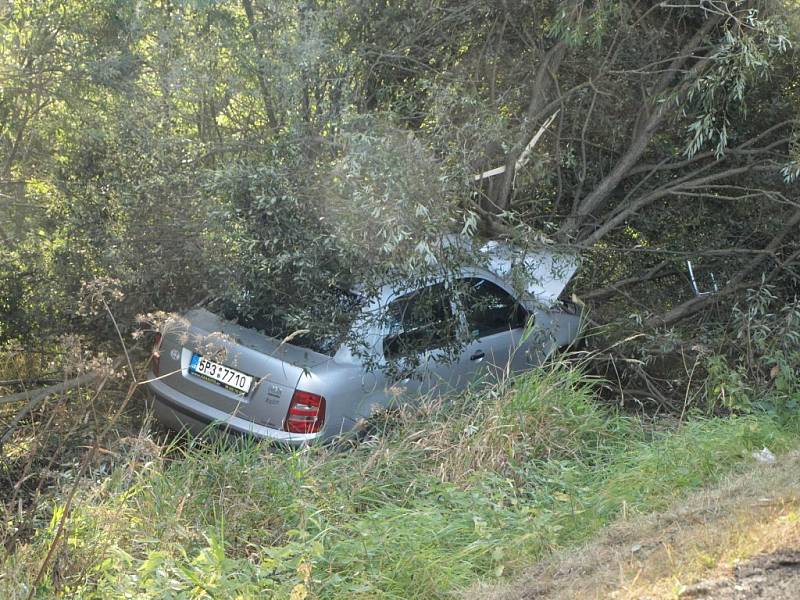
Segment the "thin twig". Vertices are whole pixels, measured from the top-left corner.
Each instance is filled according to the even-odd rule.
[[[122,335],[116,320],[106,301],[102,299],[103,305],[113,324],[124,353],[131,376],[133,382],[136,383],[136,377],[128,351]]]

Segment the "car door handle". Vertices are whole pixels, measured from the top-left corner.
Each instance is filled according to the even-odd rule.
[[[478,350],[478,351],[471,355],[470,358],[471,361],[477,361],[481,360],[485,357],[485,353],[481,350]]]

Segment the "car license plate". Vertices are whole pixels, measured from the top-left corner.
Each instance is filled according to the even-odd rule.
[[[241,394],[247,394],[251,388],[253,377],[244,373],[203,357],[198,354],[193,354],[191,360],[188,371],[192,374],[208,381],[214,382],[226,388]]]

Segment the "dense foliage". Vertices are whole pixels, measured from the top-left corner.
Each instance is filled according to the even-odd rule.
[[[797,32],[796,2],[738,0],[689,4],[594,1],[342,2],[187,1],[37,0],[5,4],[0,19],[0,164],[3,254],[0,260],[0,337],[7,339],[62,331],[75,316],[80,286],[98,276],[112,277],[126,294],[123,323],[144,309],[181,307],[209,296],[321,322],[305,309],[333,282],[376,282],[390,273],[420,273],[433,255],[446,264],[439,241],[446,232],[510,237],[529,245],[549,240],[580,247],[587,259],[579,290],[600,301],[612,292],[651,325],[672,324],[714,304],[714,298],[689,296],[683,260],[692,257],[701,275],[714,271],[721,297],[738,294],[767,278],[788,299],[796,292],[797,234],[795,129],[798,104],[794,43]],[[501,165],[506,172],[476,182],[474,176]]]

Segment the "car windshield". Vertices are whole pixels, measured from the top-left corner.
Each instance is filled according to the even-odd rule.
[[[258,303],[247,297],[245,302],[234,304],[230,302],[224,303],[221,311],[224,318],[235,321],[242,326],[257,330],[276,339],[286,339],[287,343],[327,355],[332,356],[346,340],[354,322],[364,303],[364,298],[356,293],[337,287],[332,286],[317,292],[314,305],[300,309],[285,309],[276,307],[274,303]]]

